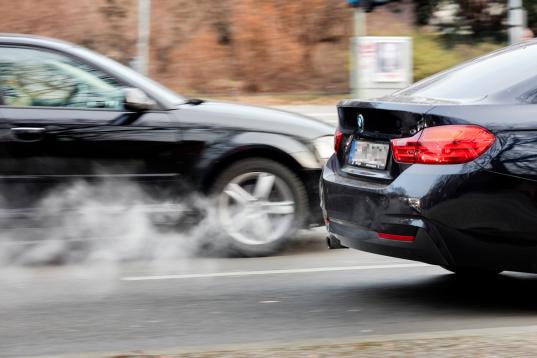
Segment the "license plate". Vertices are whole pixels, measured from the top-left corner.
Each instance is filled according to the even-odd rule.
[[[389,151],[389,144],[377,143],[353,140],[351,146],[348,156],[348,163],[355,166],[359,166],[377,169],[385,169]]]

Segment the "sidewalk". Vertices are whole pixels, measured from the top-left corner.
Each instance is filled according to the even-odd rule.
[[[335,105],[278,105],[276,106],[271,106],[269,107],[287,111],[299,113],[304,115],[318,119],[324,122],[336,127],[338,118],[337,109]]]
[[[350,98],[351,94],[327,95],[303,94],[259,94],[257,95],[247,95],[225,96],[208,96],[208,98],[218,100],[263,106],[308,105],[321,105],[334,106],[341,100]]]
[[[253,344],[222,347],[206,348],[201,347],[188,349],[182,348],[120,354],[92,354],[67,356],[55,358],[91,358],[95,357],[118,358],[265,358],[273,357],[300,358],[362,357],[366,358],[389,357],[436,358],[482,357],[535,357],[537,350],[537,326],[527,326],[525,327],[513,327],[405,334],[334,339],[324,339],[305,342],[266,344]]]

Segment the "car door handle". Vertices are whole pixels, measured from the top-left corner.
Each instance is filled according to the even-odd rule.
[[[13,127],[15,128],[11,128],[11,131],[16,138],[20,140],[27,141],[36,141],[41,140],[46,130],[45,128],[35,127]]]

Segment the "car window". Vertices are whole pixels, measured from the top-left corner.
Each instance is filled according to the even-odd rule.
[[[419,82],[397,94],[405,96],[462,101],[479,100],[489,95],[506,90],[526,80],[537,76],[537,43],[531,43],[507,48],[482,57]]]
[[[99,70],[65,56],[55,53],[35,49],[23,48],[0,47],[0,88],[4,105],[13,106],[45,106],[62,107],[123,109],[123,96],[122,85],[113,78]]]
[[[134,87],[142,89],[146,92],[173,105],[185,104],[186,99],[155,81],[137,72],[132,69],[98,53],[82,47],[75,46],[69,51],[93,63],[97,63],[102,67],[107,69],[111,73],[123,79],[129,83],[135,83]]]

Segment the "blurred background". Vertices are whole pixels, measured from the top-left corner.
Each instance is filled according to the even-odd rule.
[[[283,98],[318,96],[343,96],[350,93],[349,68],[349,40],[353,34],[353,9],[343,0],[312,0],[306,1],[260,0],[154,0],[150,5],[148,75],[186,96],[206,96],[277,95]],[[401,0],[390,2],[376,8],[366,16],[366,34],[373,36],[411,36],[413,45],[413,79],[418,80],[460,62],[505,45],[508,40],[508,1],[458,0]],[[137,56],[138,22],[138,0],[61,0],[47,1],[19,0],[15,7],[11,1],[0,1],[1,18],[0,31],[37,34],[68,40],[98,51],[125,64],[133,64]],[[537,32],[537,0],[524,0],[523,4],[527,14],[527,28]]]

